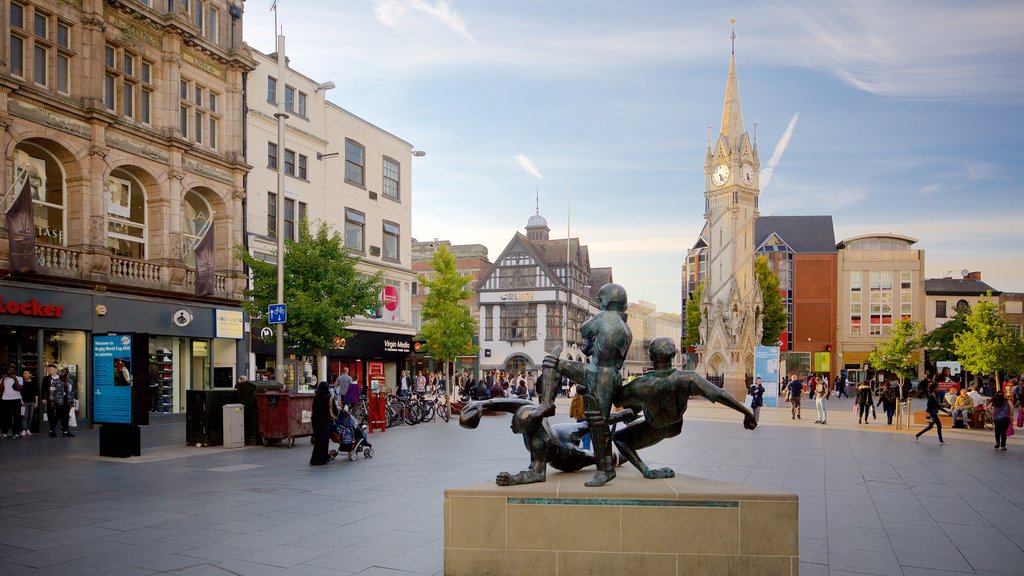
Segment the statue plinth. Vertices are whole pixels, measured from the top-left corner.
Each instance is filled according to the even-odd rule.
[[[445,575],[522,574],[544,575],[623,574],[666,575],[701,574],[794,576],[798,574],[798,496],[753,487],[686,476],[655,480],[644,479],[634,470],[620,466],[616,480],[600,489],[583,487],[592,472],[548,473],[547,482],[502,488],[490,482],[446,490],[444,509],[444,571]]]

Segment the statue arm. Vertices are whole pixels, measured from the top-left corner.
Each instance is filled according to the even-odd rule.
[[[499,411],[514,414],[524,405],[533,405],[533,403],[527,400],[508,398],[501,398],[481,401],[475,401],[464,406],[460,412],[460,417],[459,422],[462,427],[469,429],[475,429],[478,425],[484,411]]]
[[[687,378],[694,387],[697,393],[702,396],[713,402],[720,402],[724,405],[729,407],[744,415],[744,426],[748,429],[754,429],[757,424],[756,419],[752,411],[739,401],[723,388],[718,387],[696,373],[688,373]]]

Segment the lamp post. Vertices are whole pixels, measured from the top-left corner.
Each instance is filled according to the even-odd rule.
[[[285,151],[285,122],[288,117],[286,113],[284,96],[286,83],[285,37],[281,33],[277,37],[277,59],[278,69],[277,112],[275,116],[277,123],[277,149],[278,153],[277,170],[277,205],[275,226],[277,243],[276,250],[277,275],[276,280],[276,303],[284,303],[284,213],[285,176],[283,159]],[[277,324],[276,331],[275,360],[275,379],[280,383],[284,383],[284,324]]]

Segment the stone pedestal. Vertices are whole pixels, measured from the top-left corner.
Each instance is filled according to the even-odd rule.
[[[723,575],[796,576],[798,572],[798,496],[729,483],[682,476],[665,480],[646,480],[632,469],[620,468],[618,478],[603,488],[587,488],[582,484],[593,475],[592,469],[570,474],[549,471],[547,483],[502,488],[491,482],[445,490],[444,571],[447,576],[524,574],[560,576],[601,574],[676,575]]]

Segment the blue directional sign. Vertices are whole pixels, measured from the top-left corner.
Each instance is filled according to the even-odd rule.
[[[280,304],[272,304],[268,306],[268,324],[282,324],[286,323],[287,319],[286,304],[282,303]]]

